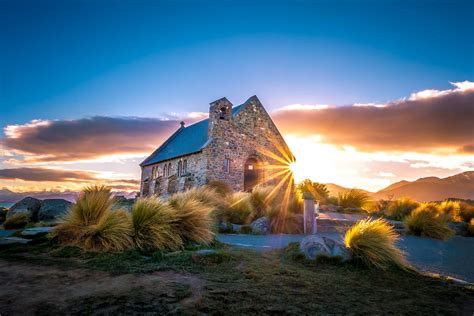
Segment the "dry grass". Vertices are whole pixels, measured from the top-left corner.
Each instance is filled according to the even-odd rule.
[[[219,207],[223,204],[223,200],[221,195],[214,188],[206,186],[201,186],[203,187],[198,187],[192,188],[183,192],[178,193],[177,197],[180,198],[194,199],[200,201],[200,202],[213,208],[213,209]],[[176,197],[172,196],[169,201],[172,202]]]
[[[220,195],[223,197],[227,196],[233,193],[233,191],[231,187],[226,183],[222,181],[216,180],[211,180],[206,186],[214,190]]]
[[[175,226],[177,218],[172,208],[166,203],[156,198],[141,198],[135,202],[132,208],[131,218],[132,226],[132,234],[134,243],[136,247],[142,250],[158,249],[159,250],[176,250],[182,247],[183,242],[179,233],[175,230]]]
[[[460,213],[461,207],[460,202],[458,201],[451,201],[447,200],[442,202],[438,205],[438,208],[440,212],[446,215],[448,220],[457,221],[461,221]]]
[[[468,227],[468,231],[470,236],[474,236],[474,218],[472,218],[470,222]]]
[[[411,214],[406,217],[404,221],[405,225],[412,234],[436,239],[445,240],[449,238],[454,234],[453,230],[449,228],[448,224],[449,216],[439,210],[439,206],[434,203],[421,203],[419,207],[414,210]]]
[[[294,194],[290,199],[288,205],[288,212],[294,214],[303,214],[304,206],[304,202],[301,196],[297,194]]]
[[[250,194],[245,192],[236,192],[226,197],[225,201],[225,205],[218,211],[218,216],[221,220],[235,224],[248,224],[251,220],[252,211],[253,211],[251,202],[250,201]]]
[[[470,223],[474,217],[474,206],[464,202],[460,203],[460,213],[459,213],[461,220],[465,222]]]
[[[109,188],[102,186],[93,186],[84,188],[76,201],[76,204],[72,207],[59,224],[54,228],[53,235],[60,243],[68,245],[75,245],[85,249],[107,251],[117,251],[128,249],[132,244],[130,219],[127,213],[121,210],[112,211],[114,200],[111,195]]]
[[[337,202],[338,205],[344,208],[363,208],[369,204],[371,200],[367,193],[364,192],[360,190],[355,189],[351,189],[351,190],[343,193],[339,193],[338,195]]]
[[[3,224],[4,229],[19,229],[23,228],[27,225],[29,221],[29,217],[27,214],[21,213],[16,213],[18,214],[14,214],[8,218],[7,218]]]
[[[407,216],[415,209],[419,206],[418,202],[408,197],[403,197],[397,199],[389,204],[388,207],[387,212],[387,216],[396,220],[402,220]]]
[[[382,219],[371,220],[367,219],[358,222],[347,231],[344,238],[345,245],[350,249],[355,259],[363,262],[368,266],[373,266],[379,269],[385,270],[393,266],[404,269],[408,267],[404,252],[399,249],[395,244],[399,237],[390,224]]]
[[[169,202],[170,206],[174,209],[174,215],[176,216],[176,220],[173,225],[184,241],[190,241],[202,244],[210,244],[214,239],[214,234],[213,230],[214,222],[211,213],[213,209],[211,206],[204,204],[195,198],[183,193],[176,193]]]
[[[272,188],[268,186],[255,186],[249,196],[249,200],[252,207],[252,212],[251,219],[254,220],[266,215],[268,208],[272,205],[274,198],[273,196],[270,196]]]

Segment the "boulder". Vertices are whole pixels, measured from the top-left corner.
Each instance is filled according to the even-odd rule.
[[[26,197],[21,200],[13,205],[9,210],[7,214],[7,218],[8,218],[15,214],[25,214],[29,216],[29,217],[32,221],[36,221],[37,219],[38,213],[41,207],[41,201],[35,198],[31,197]]]
[[[466,236],[470,235],[468,230],[469,224],[465,222],[451,222],[447,225],[455,232],[455,235]]]
[[[307,259],[315,260],[318,256],[333,257],[338,257],[345,261],[350,259],[351,257],[349,250],[340,242],[327,237],[323,237],[316,235],[311,235],[304,238],[300,243],[300,251],[305,255]]]
[[[251,229],[253,234],[263,235],[268,234],[271,232],[270,221],[267,217],[262,217],[254,221],[250,224]]]
[[[1,207],[0,208],[0,223],[3,223],[6,219],[7,214],[8,210],[7,208]]]
[[[41,206],[38,213],[38,220],[47,222],[52,221],[57,221],[60,217],[66,213],[73,203],[63,199],[46,199],[41,202]]]

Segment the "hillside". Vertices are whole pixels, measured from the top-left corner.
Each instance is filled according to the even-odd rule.
[[[340,186],[336,184],[330,183],[326,183],[328,184],[325,184],[330,192],[330,195],[335,196],[336,196],[340,193],[343,193],[351,190],[353,188],[348,188]],[[374,193],[369,191],[358,188],[354,188],[356,189],[364,192],[370,195],[374,194]]]

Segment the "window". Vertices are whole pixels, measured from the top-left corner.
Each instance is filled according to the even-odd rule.
[[[187,174],[187,160],[184,160],[183,163],[183,174]]]
[[[163,176],[166,177],[167,175],[167,168],[166,163],[163,167]]]
[[[230,159],[226,158],[224,161],[224,173],[230,173]]]
[[[254,166],[250,164],[248,166],[248,170],[253,170],[254,168]]]
[[[182,172],[182,162],[181,159],[178,163],[178,172],[177,170],[178,176],[181,176]]]
[[[171,174],[171,163],[169,163],[168,166],[168,176],[172,175]]]
[[[219,112],[220,116],[220,119],[225,119],[223,120],[227,119],[226,114],[226,108],[224,107],[222,107]]]

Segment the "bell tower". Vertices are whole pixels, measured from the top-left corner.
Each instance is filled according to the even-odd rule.
[[[232,103],[224,97],[217,100],[211,103],[210,102],[209,117],[209,124],[208,131],[210,137],[214,129],[218,126],[223,125],[232,120]]]

